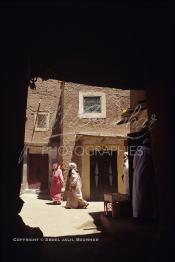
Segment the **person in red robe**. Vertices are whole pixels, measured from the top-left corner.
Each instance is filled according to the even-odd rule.
[[[58,163],[54,163],[53,166],[53,171],[51,179],[50,195],[51,197],[54,205],[55,204],[59,204],[60,206],[61,202],[61,190],[63,186],[64,182],[64,181],[61,168],[59,164]]]

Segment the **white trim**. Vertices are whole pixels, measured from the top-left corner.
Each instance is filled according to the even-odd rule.
[[[106,118],[106,94],[102,92],[98,92],[94,91],[90,92],[84,92],[80,91],[79,94],[79,112],[78,117],[81,118]],[[96,96],[100,96],[101,98],[101,112],[99,113],[84,113],[83,106],[83,97],[86,97],[84,96],[92,97]]]

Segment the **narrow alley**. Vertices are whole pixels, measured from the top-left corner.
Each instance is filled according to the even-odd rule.
[[[52,205],[52,202],[50,198],[46,196],[37,196],[37,194],[27,193],[21,195],[21,197],[25,203],[22,209],[20,214],[24,222],[28,225],[32,227],[38,227],[42,230],[44,237],[56,237],[72,235],[81,235],[92,234],[101,232],[94,223],[94,219],[98,217],[103,211],[103,202],[91,202],[87,209],[66,209],[65,206],[66,202],[65,201],[60,205]]]
[[[149,228],[145,228],[145,234],[143,229],[129,220],[124,221],[124,220],[110,218],[106,218],[107,222],[105,222],[105,218],[103,210],[103,202],[90,202],[88,209],[65,209],[65,201],[60,205],[52,205],[50,198],[44,195],[37,196],[37,194],[29,193],[21,194],[21,197],[25,203],[20,213],[21,216],[26,225],[33,227],[39,227],[42,231],[44,236],[42,241],[29,241],[25,239],[13,243],[18,253],[20,248],[21,256],[24,255],[26,261],[31,261],[32,258],[42,257],[42,261],[69,261],[71,258],[76,257],[76,261],[85,261],[90,262],[99,260],[102,261],[126,261],[147,261],[151,262],[159,261],[160,259],[157,252],[159,245],[158,241],[155,241],[155,237],[151,237],[148,233]],[[33,252],[28,253],[28,247]],[[29,254],[25,257],[26,252]],[[140,235],[139,229],[142,233]]]

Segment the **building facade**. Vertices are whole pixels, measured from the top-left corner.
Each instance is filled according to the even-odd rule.
[[[51,172],[52,162],[57,158],[57,154],[59,143],[59,139],[51,139],[54,133],[57,132],[57,127],[55,122],[59,109],[61,93],[61,88],[62,82],[55,80],[51,79],[48,81],[42,81],[41,79],[37,79],[36,84],[36,89],[28,88],[28,94],[26,114],[25,135],[25,144],[23,152],[23,173],[22,190],[47,191],[49,187],[49,176]]]
[[[64,111],[62,125],[62,143],[64,151],[62,154],[63,168],[66,177],[68,171],[67,168],[70,161],[76,162],[82,178],[83,190],[84,197],[89,200],[102,200],[104,192],[111,192],[122,191],[122,182],[121,178],[123,166],[123,152],[125,151],[124,144],[126,136],[129,131],[129,125],[118,126],[117,122],[120,118],[123,110],[129,107],[130,100],[129,91],[105,87],[90,86],[72,83],[64,83],[64,92],[63,105]]]
[[[77,163],[78,169],[82,179],[83,192],[84,196],[87,200],[102,200],[104,192],[122,192],[122,182],[121,178],[123,170],[123,153],[125,149],[127,135],[130,131],[130,127],[129,123],[119,125],[117,124],[121,117],[123,111],[130,107],[130,91],[113,88],[92,86],[68,82],[63,82],[55,80],[49,79],[45,81],[38,79],[36,83],[36,90],[29,90],[27,109],[26,116],[25,147],[23,171],[23,183],[25,188],[44,190],[48,190],[49,186],[52,163],[57,159],[61,164],[66,182],[68,171],[68,163],[73,161]]]

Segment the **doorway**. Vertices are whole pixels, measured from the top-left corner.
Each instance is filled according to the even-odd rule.
[[[90,152],[90,200],[93,201],[103,201],[105,192],[111,193],[112,192],[116,192],[118,191],[118,187],[117,160],[117,151],[107,150],[101,150],[99,151],[95,150]]]
[[[28,168],[29,166],[28,173],[28,188],[31,189],[47,190],[48,188],[48,179],[49,165],[48,154],[29,154],[29,163]]]

